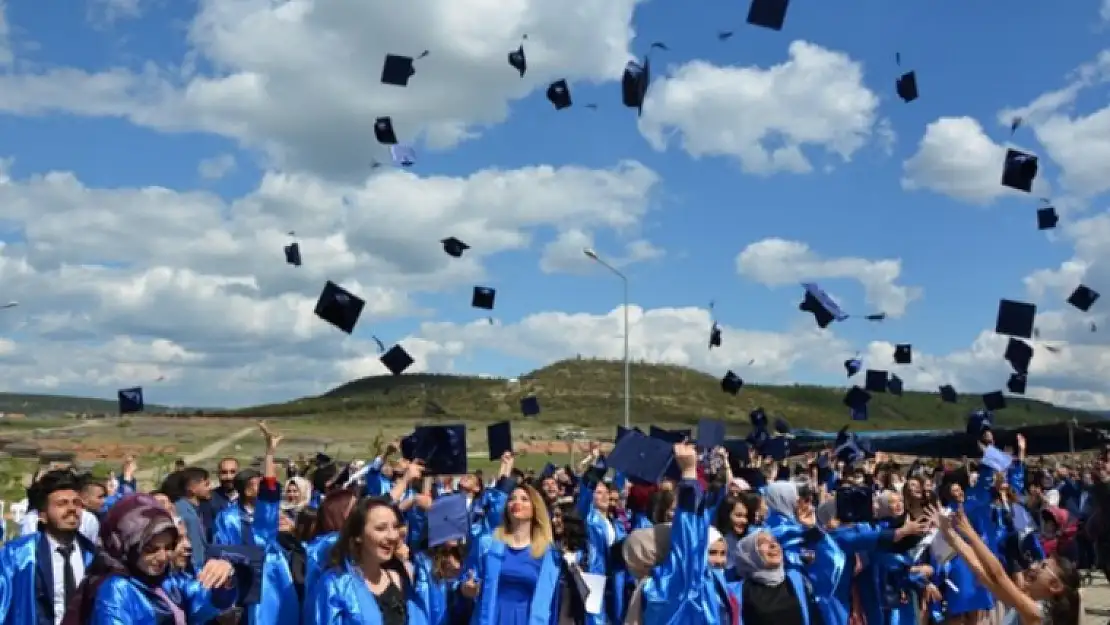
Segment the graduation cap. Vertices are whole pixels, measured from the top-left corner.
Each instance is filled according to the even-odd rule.
[[[428,531],[428,546],[432,548],[453,541],[462,541],[469,536],[470,519],[465,495],[458,493],[437,497],[427,511]]]
[[[302,261],[298,242],[294,242],[285,246],[284,249],[285,258],[287,263],[298,267],[302,265]]]
[[[842,485],[837,490],[835,495],[836,517],[841,523],[870,523],[873,519],[873,492],[870,486],[858,485]]]
[[[488,287],[477,286],[473,288],[472,301],[472,307],[487,310],[493,310],[494,304],[496,293],[495,289]]]
[[[511,424],[508,420],[488,425],[487,428],[487,440],[490,461],[500,460],[504,453],[513,451]]]
[[[1012,373],[1007,382],[1007,388],[1011,393],[1018,394],[1025,394],[1027,383],[1027,375],[1018,373]]]
[[[741,467],[736,471],[734,471],[734,476],[745,481],[755,492],[759,492],[767,483],[766,476],[759,468],[751,467]]]
[[[1001,185],[1024,192],[1031,192],[1033,182],[1038,172],[1038,157],[1028,153],[1013,149],[1007,149],[1004,160]]]
[[[1083,312],[1088,312],[1091,307],[1099,298],[1101,294],[1086,286],[1081,284],[1075,290],[1067,299],[1067,303]]]
[[[622,77],[622,103],[629,108],[637,108],[638,114],[642,114],[643,103],[650,84],[650,61],[646,56],[642,64],[635,61],[629,61],[626,65]]]
[[[517,50],[508,52],[507,59],[509,65],[518,71],[521,78],[524,78],[527,68],[527,60],[522,42]],[[523,39],[527,39],[527,35],[525,35]]]
[[[365,301],[329,280],[327,281],[315,306],[315,314],[320,318],[346,333],[351,335],[365,305]]]
[[[901,365],[912,364],[912,346],[909,344],[897,344],[895,348],[893,356],[895,363]]]
[[[871,394],[859,386],[853,386],[846,394],[843,400],[844,405],[850,408],[851,420],[867,420],[868,416],[868,403],[871,398]]]
[[[639,482],[651,484],[657,484],[663,480],[674,461],[674,445],[663,440],[645,435],[632,429],[615,446],[607,457],[607,465]]]
[[[415,164],[416,156],[415,149],[409,145],[396,144],[390,146],[391,157],[395,165],[405,168],[409,168]]]
[[[914,71],[903,73],[896,81],[896,93],[902,99],[904,103],[910,103],[918,98],[918,88],[916,80],[916,76]]]
[[[414,65],[414,58],[391,54],[387,54],[384,61],[381,78],[382,83],[395,86],[406,87],[410,79],[416,72]],[[424,51],[417,59],[425,58],[430,52]]]
[[[717,323],[715,321],[711,328],[709,342],[709,348],[720,347],[722,343],[721,336],[721,331]]]
[[[1028,339],[1031,338],[1036,314],[1036,305],[1005,299],[1000,299],[995,332],[999,334]]]
[[[450,256],[456,258],[460,258],[466,250],[470,249],[471,247],[456,237],[450,237],[441,240],[444,252]]]
[[[634,431],[642,433],[638,428],[627,428],[621,425],[616,425],[616,434],[614,440],[614,444],[619,441],[630,432]]]
[[[378,142],[384,145],[394,145],[398,143],[397,137],[393,127],[391,118],[387,116],[383,117],[379,117],[375,120],[374,129],[375,136]]]
[[[726,434],[726,427],[724,422],[718,419],[704,418],[698,421],[697,430],[697,446],[703,449],[711,450],[721,446],[725,440]]]
[[[788,422],[782,417],[776,417],[774,424],[774,429],[776,433],[783,435],[790,435],[792,432],[791,428]]]
[[[736,374],[730,370],[726,372],[720,383],[723,391],[732,395],[737,395],[744,385],[744,381]]]
[[[863,365],[862,360],[858,358],[852,358],[844,361],[844,366],[848,377],[850,378],[857,374],[861,370]]]
[[[952,385],[942,385],[938,390],[943,402],[950,403],[957,403],[958,399],[958,395],[955,389]]]
[[[206,547],[206,559],[209,561],[217,559],[230,563],[234,569],[238,599],[235,605],[248,606],[256,604],[260,601],[263,582],[263,566],[265,559],[265,550],[259,546],[251,544],[231,545],[221,545],[213,544]]]
[[[805,298],[799,306],[799,310],[812,313],[819,328],[825,328],[834,321],[843,321],[849,317],[842,311],[837,303],[815,283],[803,283],[802,285],[805,290]]]
[[[734,35],[734,31],[718,31],[717,37],[719,41],[725,41],[729,39]]]
[[[894,395],[899,397],[903,395],[903,381],[899,376],[891,374],[887,387],[889,392]]]
[[[773,437],[764,441],[760,448],[760,453],[764,456],[769,457],[776,461],[780,461],[785,459],[790,456],[791,450],[790,439],[786,437]]]
[[[1043,230],[1052,229],[1056,227],[1059,221],[1059,217],[1055,208],[1051,206],[1038,209],[1037,214],[1037,218],[1038,230]]]
[[[691,434],[690,430],[670,430],[651,425],[649,431],[649,437],[673,444],[681,443],[689,439]]]
[[[520,407],[522,415],[526,417],[534,417],[540,414],[540,405],[537,397],[533,395],[529,395],[520,399]]]
[[[967,434],[977,439],[981,438],[984,432],[991,430],[992,426],[992,414],[987,410],[978,410],[968,415],[966,429]]]
[[[762,407],[759,407],[749,413],[749,421],[753,430],[766,430],[768,423],[768,419],[765,412]]]
[[[566,79],[561,79],[550,84],[546,92],[546,97],[554,106],[556,110],[562,110],[569,107],[573,104],[569,87]]]
[[[1010,337],[1007,344],[1004,354],[1004,359],[1010,363],[1015,373],[1024,374],[1028,373],[1029,366],[1034,353],[1033,348],[1028,344],[1016,338]]]
[[[400,375],[412,365],[415,361],[400,344],[396,344],[378,358],[382,364],[394,375]]]
[[[119,414],[129,414],[143,412],[145,407],[142,387],[134,387],[130,388],[117,390],[118,404],[118,410]]]
[[[885,393],[887,390],[889,375],[887,371],[879,370],[867,370],[866,374],[864,387],[866,391],[874,393]]]
[[[425,475],[461,475],[467,473],[467,458],[466,429],[465,425],[436,425],[418,427],[414,433],[415,438],[412,459],[424,461]]]
[[[747,17],[747,23],[777,31],[782,31],[786,14],[788,8],[789,0],[752,0]]]
[[[995,411],[1003,409],[1006,407],[1006,403],[1004,395],[1001,391],[996,391],[983,394],[982,399],[985,407],[987,411]]]
[[[735,476],[741,464],[747,462],[749,457],[751,447],[747,441],[743,439],[727,439],[722,442],[720,446],[724,448],[729,456],[730,466],[733,470]]]

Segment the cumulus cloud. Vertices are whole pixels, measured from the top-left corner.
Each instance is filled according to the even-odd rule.
[[[625,243],[623,252],[612,256],[600,250],[595,250],[594,237],[589,233],[579,229],[570,229],[561,233],[544,247],[540,262],[540,269],[546,273],[561,273],[584,274],[596,269],[596,262],[584,253],[589,248],[614,267],[625,267],[636,263],[658,259],[666,253],[647,240],[638,239]]]
[[[224,154],[204,159],[198,165],[198,173],[202,179],[213,181],[221,179],[233,172],[237,166],[237,162],[234,156],[230,154]]]
[[[986,133],[978,121],[969,117],[944,117],[929,123],[915,153],[903,163],[902,187],[909,190],[925,189],[973,204],[988,205],[1000,197],[1026,194],[1001,186],[1001,179],[1006,147],[995,143]],[[1034,182],[1033,194],[1039,196],[1046,195],[1048,186],[1042,173]]]
[[[736,267],[739,274],[768,286],[796,285],[800,282],[833,279],[851,279],[859,282],[864,288],[868,303],[892,317],[901,317],[905,312],[908,304],[921,296],[922,289],[897,284],[902,268],[900,259],[872,260],[854,257],[823,258],[803,242],[769,238],[749,245],[736,256]]]
[[[725,156],[737,159],[745,172],[765,175],[780,172],[804,173],[813,170],[806,149],[824,150],[847,161],[879,131],[885,144],[893,139],[888,126],[876,127],[879,98],[864,85],[862,65],[845,55],[801,40],[790,43],[788,60],[766,69],[755,67],[721,67],[699,60],[688,62],[652,84],[640,123],[642,133],[656,150],[664,150],[674,135],[678,137],[684,150],[694,157]]]

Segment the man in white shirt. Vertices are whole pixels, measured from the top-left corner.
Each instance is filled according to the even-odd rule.
[[[82,510],[78,530],[80,534],[94,544],[99,544],[99,523],[98,518],[87,510]],[[39,515],[37,510],[29,510],[24,516],[20,524],[20,535],[26,536],[39,531]]]

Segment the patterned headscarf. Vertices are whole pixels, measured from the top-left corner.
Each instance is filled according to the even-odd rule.
[[[124,497],[111,507],[100,526],[100,540],[101,546],[72,604],[68,606],[63,625],[76,625],[87,622],[91,617],[97,594],[102,583],[112,576],[137,578],[149,591],[154,609],[171,616],[175,622],[184,625],[184,614],[160,588],[162,578],[154,579],[142,572],[138,565],[144,549],[155,536],[168,531],[177,536],[178,530],[171,515],[151,496],[144,494],[137,494]]]

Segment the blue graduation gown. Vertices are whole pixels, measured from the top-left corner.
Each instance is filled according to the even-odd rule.
[[[304,594],[306,603],[312,595],[313,589],[317,581],[327,567],[331,549],[338,542],[339,532],[332,532],[315,537],[305,547],[306,556]]]
[[[602,601],[602,614],[598,615],[585,614],[585,625],[603,625],[607,614],[612,622],[623,622],[620,608],[612,605],[614,597],[619,594],[623,600],[623,575],[619,581],[616,575],[610,575],[609,557],[608,526],[612,526],[615,539],[617,530],[614,524],[607,520],[593,504],[594,485],[584,480],[580,484],[580,489],[576,506],[586,523],[587,548],[585,552],[584,572],[600,575],[607,578],[606,591]],[[619,585],[622,591],[618,593],[612,592]]]
[[[54,609],[53,600],[54,584],[52,558],[49,541],[44,533],[36,532],[10,541],[0,548],[0,625],[54,625]],[[86,569],[91,565],[96,547],[81,535],[77,533],[75,541],[82,554]]]
[[[333,625],[381,625],[382,617],[377,601],[367,586],[360,572],[348,561],[341,567],[329,567],[319,579],[311,594],[306,599],[303,614],[303,623],[308,624]],[[406,601],[408,614],[407,625],[428,625],[423,612],[416,601],[410,584]]]
[[[414,577],[413,584],[414,602],[422,611],[428,625],[453,625],[457,623],[464,622],[460,616],[462,605],[469,602],[458,591],[459,580],[437,580],[433,574],[433,560],[426,552],[417,552],[412,559]]]
[[[859,554],[870,554],[880,548],[880,545],[891,545],[894,531],[865,524],[855,524],[831,530],[828,534],[840,549],[843,557],[842,571],[832,591],[827,612],[825,625],[847,625],[851,612],[852,587],[855,559]],[[861,572],[861,582],[865,583],[867,578]]]
[[[263,577],[259,602],[247,607],[247,622],[253,625],[300,625],[301,607],[287,557],[278,540],[281,492],[279,481],[270,486],[263,480],[260,486],[259,495],[256,502],[253,528],[244,523],[240,531],[241,536],[252,536],[255,544],[264,548]]]
[[[476,545],[472,545],[467,568],[473,570],[481,584],[479,596],[475,599],[475,607],[470,621],[470,625],[491,625],[497,622],[498,612],[498,590],[501,571],[507,548],[506,544],[490,535],[484,535]],[[556,548],[550,547],[542,558],[539,575],[532,599],[530,610],[529,625],[552,625],[558,617],[554,602],[561,568],[557,559],[559,557]]]
[[[88,625],[157,625],[156,614],[149,589],[144,588],[136,579],[112,575],[99,588],[93,613]],[[233,606],[237,593],[236,588],[207,590],[193,578],[180,574],[170,574],[162,584],[162,589],[185,612],[189,623],[206,623]]]

